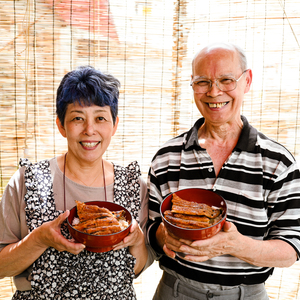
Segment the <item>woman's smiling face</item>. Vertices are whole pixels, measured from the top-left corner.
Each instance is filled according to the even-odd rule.
[[[57,125],[60,132],[68,141],[68,156],[71,155],[75,156],[79,161],[93,162],[101,158],[109,145],[112,137],[116,133],[118,122],[118,117],[114,125],[113,122],[110,107],[108,106],[101,107],[96,105],[88,106],[82,106],[77,102],[74,104],[69,104],[66,112],[64,125],[62,126],[58,118],[57,121]]]

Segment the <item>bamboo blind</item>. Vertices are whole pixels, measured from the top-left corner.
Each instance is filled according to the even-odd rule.
[[[145,179],[152,158],[159,146],[172,137],[189,129],[200,115],[193,101],[189,83],[191,71],[191,61],[195,52],[207,44],[216,41],[229,41],[237,44],[246,50],[249,66],[254,71],[253,84],[243,103],[243,112],[252,124],[267,135],[285,145],[299,161],[300,152],[299,111],[300,59],[299,51],[300,23],[299,15],[300,5],[299,0],[212,0],[208,1],[190,0],[36,0],[0,0],[0,193],[0,198],[9,179],[16,170],[20,157],[27,157],[33,162],[66,152],[66,142],[57,131],[55,121],[55,94],[62,75],[80,65],[90,65],[113,74],[122,84],[120,98],[119,113],[120,121],[118,130],[106,154],[106,158],[122,165],[138,159]]]
[[[80,65],[90,65],[113,74],[121,81],[120,112],[120,126],[107,153],[107,159],[124,164],[134,159],[139,160],[145,177],[153,154],[163,142],[189,128],[200,115],[193,102],[189,81],[191,70],[191,59],[196,51],[208,43],[216,41],[228,41],[236,43],[246,50],[249,62],[254,74],[253,85],[244,102],[243,112],[258,129],[282,143],[298,158],[299,154],[299,21],[298,13],[300,8],[298,1],[267,0],[253,1],[214,0],[208,1],[167,0],[129,1],[107,0],[0,0],[1,39],[0,44],[1,87],[0,154],[1,194],[9,179],[17,168],[20,157],[26,156],[33,161],[52,157],[66,151],[66,143],[57,131],[55,123],[55,94],[62,75]]]

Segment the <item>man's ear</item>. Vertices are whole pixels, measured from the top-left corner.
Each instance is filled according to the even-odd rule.
[[[65,130],[58,117],[56,119],[56,123],[59,131],[63,137],[66,137],[66,133]]]
[[[247,85],[246,85],[244,93],[247,93],[250,89],[250,88],[252,81],[252,71],[250,68],[247,72],[246,77],[246,81]]]

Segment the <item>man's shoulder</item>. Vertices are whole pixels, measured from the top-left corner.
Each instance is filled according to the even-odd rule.
[[[164,143],[161,147],[162,148],[170,147],[174,146],[183,145],[186,140],[187,132],[185,132],[177,136],[170,139]]]
[[[263,149],[267,150],[271,152],[275,152],[283,154],[287,156],[289,156],[293,157],[293,156],[286,146],[268,136],[263,133],[258,131],[257,138],[257,145],[258,145]]]
[[[170,139],[162,144],[158,150],[155,156],[163,155],[163,154],[175,152],[181,152],[181,150],[186,141],[187,132],[186,132]]]
[[[292,164],[296,163],[296,160],[294,156],[287,147],[275,140],[271,138],[260,132],[258,132],[257,146],[258,146],[263,157],[273,161],[279,161],[283,162],[286,166],[290,166]]]

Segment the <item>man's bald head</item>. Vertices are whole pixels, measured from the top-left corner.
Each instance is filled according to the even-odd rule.
[[[214,43],[207,46],[202,49],[196,53],[192,61],[192,76],[194,73],[194,64],[198,57],[213,52],[214,50],[218,50],[223,49],[225,53],[226,51],[233,52],[237,53],[239,59],[241,70],[246,70],[247,68],[247,59],[244,51],[238,46],[234,44],[230,43],[226,43],[222,42],[223,43]]]

